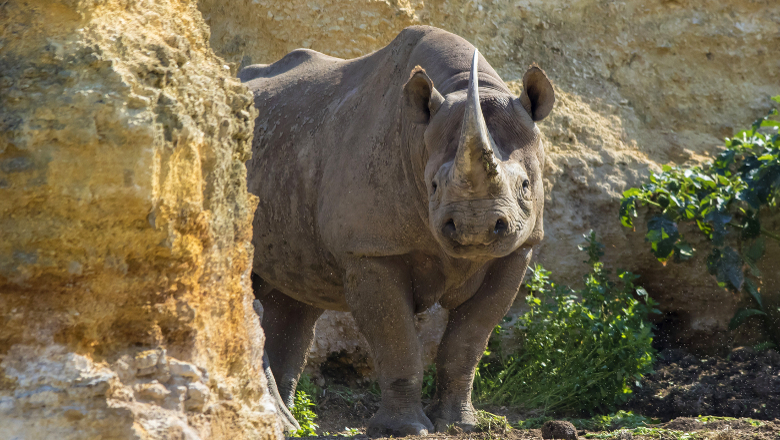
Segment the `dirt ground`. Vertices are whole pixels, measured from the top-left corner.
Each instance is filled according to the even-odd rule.
[[[641,388],[635,389],[635,398],[622,409],[656,419],[659,423],[638,431],[616,431],[612,434],[601,432],[578,431],[578,436],[606,440],[626,440],[651,438],[665,440],[742,440],[780,440],[780,353],[770,349],[758,354],[749,348],[736,348],[726,358],[707,357],[699,358],[680,349],[668,349],[661,352],[654,373],[643,378]],[[366,423],[378,408],[380,398],[375,384],[367,383],[353,370],[325,366],[322,371],[326,384],[320,391],[315,411],[318,415],[319,432],[323,437],[365,437]],[[537,429],[513,429],[506,431],[471,433],[432,434],[425,438],[470,439],[542,439],[541,431]],[[478,408],[506,417],[511,426],[526,418],[539,416],[539,412],[524,412],[519,409],[474,405]]]
[[[744,418],[704,422],[697,418],[686,418],[680,417],[668,422],[650,426],[638,434],[636,430],[621,430],[598,432],[581,430],[577,432],[579,439],[616,440],[643,440],[647,439],[662,440],[777,440],[780,436],[780,421],[758,421],[754,419]],[[412,436],[407,438],[411,440],[424,438],[429,439],[444,439],[459,440],[463,439],[484,440],[504,439],[513,440],[542,440],[541,429],[510,429],[490,432],[433,434],[426,436]],[[355,430],[346,431],[344,428],[331,430],[328,435],[309,438],[328,439],[334,439],[347,437],[357,439],[368,439],[363,426]]]
[[[748,417],[756,419],[769,420],[780,418],[780,353],[772,349],[757,353],[745,346],[733,350],[727,358],[707,357],[699,358],[680,349],[668,349],[661,352],[661,358],[655,367],[655,373],[644,378],[641,388],[634,390],[636,396],[625,409],[667,421],[673,417],[707,415],[733,417]]]

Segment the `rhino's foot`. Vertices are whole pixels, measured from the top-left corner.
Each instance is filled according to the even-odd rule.
[[[459,402],[448,404],[440,401],[436,401],[427,408],[426,412],[428,416],[433,423],[435,428],[435,432],[448,432],[451,428],[456,427],[465,432],[473,432],[477,423],[476,412],[470,402],[460,403]]]
[[[426,435],[433,431],[433,425],[423,411],[421,405],[417,408],[406,412],[394,411],[388,411],[382,408],[371,418],[368,425],[367,434],[371,437],[384,437],[393,436],[400,437],[414,435]]]

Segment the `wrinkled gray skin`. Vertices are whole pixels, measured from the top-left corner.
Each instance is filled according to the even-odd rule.
[[[523,96],[514,98],[498,75],[465,39],[432,27],[411,27],[401,32],[386,48],[353,60],[338,59],[309,50],[296,50],[272,65],[248,66],[238,75],[253,92],[260,115],[256,121],[252,160],[247,163],[249,191],[260,198],[254,221],[253,285],[264,310],[262,325],[267,335],[266,350],[283,402],[290,405],[314,335],[314,324],[324,309],[349,311],[371,346],[383,399],[369,426],[369,435],[407,435],[446,430],[451,423],[471,431],[476,422],[470,394],[475,369],[491,331],[507,312],[518,291],[534,246],[542,239],[544,152],[535,122],[549,114],[554,102],[553,90],[542,70],[533,66],[525,75]],[[424,411],[420,402],[423,367],[412,316],[438,303],[449,311],[449,321],[436,358],[437,388],[434,403]]]

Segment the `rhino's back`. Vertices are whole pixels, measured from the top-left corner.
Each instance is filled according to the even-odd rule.
[[[248,190],[259,197],[259,203],[253,221],[254,271],[273,286],[300,300],[323,308],[344,309],[340,271],[334,258],[325,248],[318,232],[316,216],[317,187],[322,176],[321,158],[318,149],[321,145],[313,139],[316,132],[315,120],[320,119],[322,106],[327,104],[323,91],[332,87],[330,80],[332,70],[345,61],[308,50],[295,50],[272,65],[256,65],[245,67],[238,76],[255,94],[255,105],[259,112],[255,125],[252,159],[247,164]]]

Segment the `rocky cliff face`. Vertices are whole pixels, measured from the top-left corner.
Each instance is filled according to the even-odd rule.
[[[249,278],[251,219],[255,203],[246,193],[244,161],[250,156],[251,127],[256,114],[248,92],[209,47],[209,32],[193,1],[134,1],[13,0],[0,3],[0,334],[0,437],[33,439],[72,438],[216,438],[281,438],[261,367],[263,335],[251,306]]]
[[[635,233],[620,227],[617,211],[619,195],[665,163],[694,164],[708,159],[722,143],[721,139],[764,115],[771,105],[769,97],[780,92],[780,4],[772,0],[735,1],[545,0],[389,0],[385,1],[295,0],[287,2],[264,0],[226,2],[200,0],[199,6],[212,30],[211,43],[216,52],[236,64],[271,63],[296,47],[306,47],[346,59],[368,53],[387,44],[405,26],[427,23],[456,33],[473,42],[518,94],[521,75],[532,61],[540,64],[556,85],[558,101],[551,117],[540,124],[548,145],[545,223],[546,237],[535,258],[565,283],[577,284],[586,268],[576,246],[589,229],[594,229],[607,246],[606,264],[639,272],[645,286],[666,313],[664,324],[673,343],[708,352],[718,351],[733,342],[726,325],[738,306],[738,298],[719,288],[701,265],[704,254],[684,265],[663,266],[652,258],[640,223]],[[329,312],[319,323],[314,359],[321,359],[329,350],[360,346],[359,338],[342,337],[337,333],[354,334],[354,329],[344,330],[350,318]],[[447,314],[437,313],[440,324]]]

